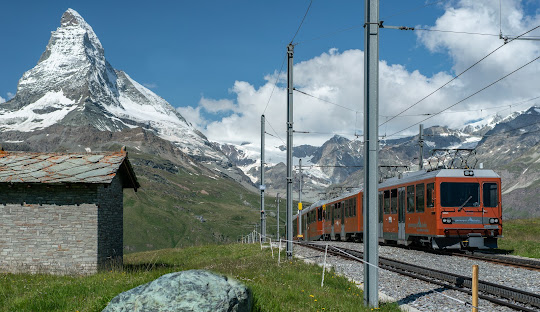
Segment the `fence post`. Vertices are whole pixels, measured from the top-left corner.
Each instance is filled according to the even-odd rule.
[[[324,260],[323,267],[322,279],[321,283],[321,287],[323,287],[324,282],[324,278],[325,272],[326,262],[327,254],[328,244],[326,244]]]
[[[281,248],[281,244],[282,240],[281,238],[279,242],[279,246],[278,261],[278,267],[280,264],[280,260]]]
[[[472,270],[472,312],[478,312],[478,265],[473,265]]]

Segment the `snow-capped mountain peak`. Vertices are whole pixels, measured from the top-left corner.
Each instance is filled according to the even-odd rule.
[[[142,127],[154,132],[159,136],[175,143],[186,153],[204,159],[227,160],[223,154],[212,147],[208,140],[178,113],[168,102],[140,84],[122,71],[116,70],[106,61],[104,48],[90,25],[74,9],[68,9],[63,14],[58,28],[51,32],[51,36],[46,48],[35,67],[25,72],[19,82],[15,97],[7,102],[0,104],[0,131],[21,131],[25,132],[44,129],[57,123],[72,126],[90,125],[100,130],[119,131],[125,128]]]

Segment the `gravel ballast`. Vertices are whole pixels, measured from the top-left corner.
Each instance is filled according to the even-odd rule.
[[[479,264],[479,280],[500,284],[534,293],[540,293],[540,272],[500,265],[482,261],[444,255],[438,255],[396,247],[380,246],[378,256],[385,257],[434,269],[467,276],[472,276],[472,265]],[[400,304],[405,304],[421,311],[471,311],[471,306],[461,302],[471,302],[471,297],[466,294],[384,270],[379,270],[379,291],[391,297]],[[326,262],[334,268],[337,273],[356,281],[363,282],[363,263],[344,259],[340,257],[328,255]],[[324,253],[296,245],[293,250],[295,256],[300,256],[322,265],[324,258]],[[479,305],[479,311],[516,311],[509,308],[493,304],[480,298]],[[332,246],[363,251],[363,243],[328,242]],[[324,245],[325,243],[317,242]]]

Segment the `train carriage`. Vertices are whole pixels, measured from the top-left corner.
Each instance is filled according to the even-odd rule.
[[[379,185],[379,241],[387,243],[395,243],[403,245],[416,244],[430,246],[435,249],[484,248],[497,248],[497,240],[502,234],[501,179],[493,170],[475,169],[438,169],[440,170],[411,172],[385,181]],[[303,225],[303,238],[307,240],[361,240],[363,232],[363,212],[362,207],[363,191],[356,190],[331,199],[317,202],[301,212]]]

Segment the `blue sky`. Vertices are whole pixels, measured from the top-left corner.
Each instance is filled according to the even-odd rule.
[[[270,92],[285,55],[286,46],[293,36],[310,2],[306,0],[236,1],[201,0],[197,1],[64,1],[3,1],[0,5],[0,39],[0,97],[7,99],[15,92],[18,79],[36,64],[49,39],[50,33],[58,27],[62,13],[68,8],[77,10],[93,28],[103,45],[107,59],[114,68],[124,70],[134,79],[164,98],[213,140],[236,142],[246,133],[257,132],[260,116],[270,98]],[[363,1],[347,1],[314,0],[303,25],[295,40],[295,85],[328,100],[360,110],[362,106],[362,93]],[[461,35],[443,33],[382,29],[381,34],[380,58],[383,63],[381,82],[381,115],[391,116],[393,112],[407,107],[445,82],[502,43],[497,37]],[[497,34],[499,29],[499,1],[447,0],[381,0],[380,16],[385,25],[418,26],[425,28]],[[408,113],[434,112],[459,100],[495,78],[503,75],[539,53],[539,43],[530,41],[515,43],[485,62],[468,77],[455,81],[449,90],[418,106]],[[513,83],[461,105],[461,111],[471,110],[475,112],[442,117],[425,123],[459,126],[486,116],[484,108],[511,104],[535,96],[520,80],[538,86],[538,61]],[[326,104],[295,95],[300,105],[297,126],[325,134],[305,143],[317,143],[333,134],[352,134],[361,128],[361,115],[350,117],[348,112],[335,112]],[[539,24],[539,0],[503,0],[503,30],[516,34]],[[280,79],[270,102],[268,120],[283,134],[284,113],[280,103],[284,101],[284,80]],[[381,130],[392,132],[418,120],[418,116],[394,121]],[[321,116],[349,126],[328,126],[321,130]],[[519,50],[523,58],[511,57]],[[519,84],[529,92],[520,91]],[[540,36],[537,29],[532,35]]]
[[[49,39],[50,33],[58,27],[62,13],[70,7],[78,11],[94,29],[105,49],[107,58],[114,67],[125,71],[136,80],[145,84],[176,107],[197,104],[202,94],[208,97],[227,97],[229,89],[236,80],[246,80],[258,85],[264,83],[263,77],[279,68],[288,43],[292,38],[309,4],[308,0],[280,1],[201,1],[35,1],[30,5],[23,1],[3,1],[0,5],[0,12],[7,12],[0,20],[0,37],[3,43],[0,52],[0,96],[6,97],[8,92],[15,92],[17,82],[24,72],[35,66]],[[306,60],[336,47],[342,51],[363,46],[363,1],[337,1],[315,0],[305,21],[295,41],[300,42],[354,26],[358,28],[300,44],[296,49],[295,62]],[[448,66],[440,55],[431,56],[425,49],[416,46],[414,34],[388,30],[382,40],[381,58],[430,72],[432,68],[424,62],[427,56],[433,65],[439,68]],[[411,25],[432,23],[441,8],[435,5],[409,14],[404,14],[386,21]],[[386,0],[381,2],[381,18],[412,7],[424,5],[424,1],[412,0],[408,6],[397,0]],[[412,56],[411,52],[422,54]]]

